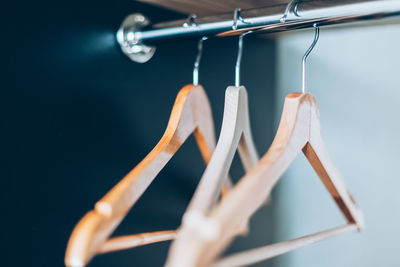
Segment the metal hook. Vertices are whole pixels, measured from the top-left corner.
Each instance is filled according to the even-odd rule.
[[[203,42],[209,38],[205,36],[201,38],[198,43],[198,51],[194,65],[193,74],[193,83],[194,85],[198,85],[199,75],[199,66],[202,55],[203,47]]]
[[[306,70],[307,64],[306,66],[307,60],[307,59],[313,49],[317,43],[319,39],[319,26],[316,24],[312,25],[315,29],[315,33],[314,40],[309,48],[304,55],[302,61],[302,92],[303,94],[306,93]]]
[[[241,15],[241,8],[237,8],[234,10],[234,14],[232,28],[233,30],[237,30],[238,21],[239,21],[245,24],[252,24],[250,23],[245,21],[243,17]]]
[[[186,27],[197,26],[197,24],[195,22],[196,17],[197,19],[197,15],[195,14],[190,14],[187,19],[187,21],[181,26]]]
[[[291,0],[286,7],[284,14],[280,19],[281,24],[282,23],[286,22],[286,20],[288,16],[293,5],[294,4],[295,4],[294,8],[294,12],[295,16],[299,17],[298,12],[298,6],[300,1],[301,3],[301,0]]]
[[[296,3],[296,5],[295,5],[293,13],[296,15],[294,16],[300,17],[300,15],[298,13],[298,8],[301,1],[302,3],[302,0],[297,0]]]
[[[286,20],[290,12],[292,6],[294,2],[297,2],[297,0],[291,0],[286,7],[285,12],[284,10],[284,15],[280,18],[280,22],[282,23],[286,22]]]
[[[240,72],[241,62],[243,51],[243,37],[253,32],[254,31],[247,31],[239,36],[238,47],[238,52],[235,69],[235,86],[238,87],[240,86]]]

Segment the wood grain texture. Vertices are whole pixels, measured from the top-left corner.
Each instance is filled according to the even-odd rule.
[[[251,170],[257,164],[259,158],[251,134],[249,117],[247,92],[244,86],[239,87],[229,86],[226,91],[224,113],[222,127],[216,148],[208,165],[203,175],[187,210],[184,215],[183,220],[176,239],[172,243],[168,256],[166,266],[194,266],[192,260],[196,259],[192,252],[196,253],[197,249],[195,246],[199,243],[191,242],[193,234],[197,229],[192,224],[198,224],[201,229],[202,235],[208,235],[212,221],[209,225],[205,220],[203,224],[198,222],[202,217],[207,217],[217,199],[219,191],[229,171],[236,150],[238,150],[243,165],[246,172]],[[244,219],[237,225],[234,228],[236,235],[248,221]],[[188,219],[194,215],[196,215],[196,219]]]
[[[100,252],[102,246],[157,175],[168,162],[189,136],[193,133],[205,162],[209,162],[215,146],[214,128],[211,110],[207,96],[201,86],[188,85],[181,89],[174,104],[166,130],[160,141],[150,153],[130,172],[99,201],[95,204],[95,209],[87,213],[76,226],[71,235],[68,243],[64,263],[68,266],[85,266],[91,258]],[[163,237],[165,233],[153,233],[152,240]],[[126,238],[133,240],[143,237],[139,234]],[[112,241],[113,248],[117,247],[117,241],[122,238]],[[122,242],[121,248],[128,243]],[[140,244],[146,244],[145,240]]]
[[[286,4],[289,2],[286,0],[227,0],[222,1],[204,0],[138,0],[141,2],[148,3],[176,11],[188,14],[196,14],[200,16],[213,15],[221,13],[232,12],[237,8],[248,9],[274,5],[279,4]]]
[[[292,93],[286,97],[280,124],[272,145],[256,166],[246,174],[221,202],[212,210],[207,219],[218,224],[220,230],[219,235],[212,239],[205,239],[201,234],[200,230],[190,232],[187,238],[190,242],[184,253],[179,255],[185,262],[178,266],[209,266],[220,253],[226,248],[236,235],[236,230],[239,225],[250,218],[262,205],[281,176],[301,150],[303,151],[308,160],[341,210],[350,225],[356,226],[351,228],[360,230],[363,226],[363,215],[348,192],[342,179],[330,160],[323,144],[320,131],[319,114],[317,103],[314,97],[309,94]],[[300,244],[285,243],[278,248],[283,251],[289,251]],[[325,232],[314,234],[316,238],[323,237]],[[268,253],[264,249],[265,258],[268,258]],[[306,245],[308,241],[303,239]]]

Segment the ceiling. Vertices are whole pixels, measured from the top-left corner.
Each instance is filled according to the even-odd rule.
[[[211,15],[228,12],[232,12],[236,8],[248,9],[253,8],[269,6],[277,4],[287,4],[289,0],[226,0],[222,1],[214,0],[138,0],[141,2],[148,3],[166,8],[172,10],[188,14],[195,14],[201,16]]]

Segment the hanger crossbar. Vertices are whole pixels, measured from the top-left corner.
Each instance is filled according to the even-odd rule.
[[[345,224],[347,225],[340,226],[316,233],[283,242],[262,247],[242,252],[227,256],[221,259],[214,264],[213,267],[225,267],[246,266],[257,263],[294,250],[300,248],[325,240],[332,237],[340,235],[344,233],[357,231],[358,227],[356,224]]]

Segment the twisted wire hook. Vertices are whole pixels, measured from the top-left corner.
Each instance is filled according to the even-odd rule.
[[[209,38],[205,36],[201,38],[198,43],[198,51],[195,62],[194,61],[193,78],[193,83],[194,85],[198,85],[199,77],[199,69],[200,61],[202,56],[203,48],[203,42]]]
[[[309,55],[316,45],[319,39],[319,26],[316,24],[312,25],[315,29],[315,34],[314,39],[311,45],[304,55],[302,59],[302,92],[303,94],[306,93],[306,85],[307,79],[306,75],[307,67],[307,60]]]

